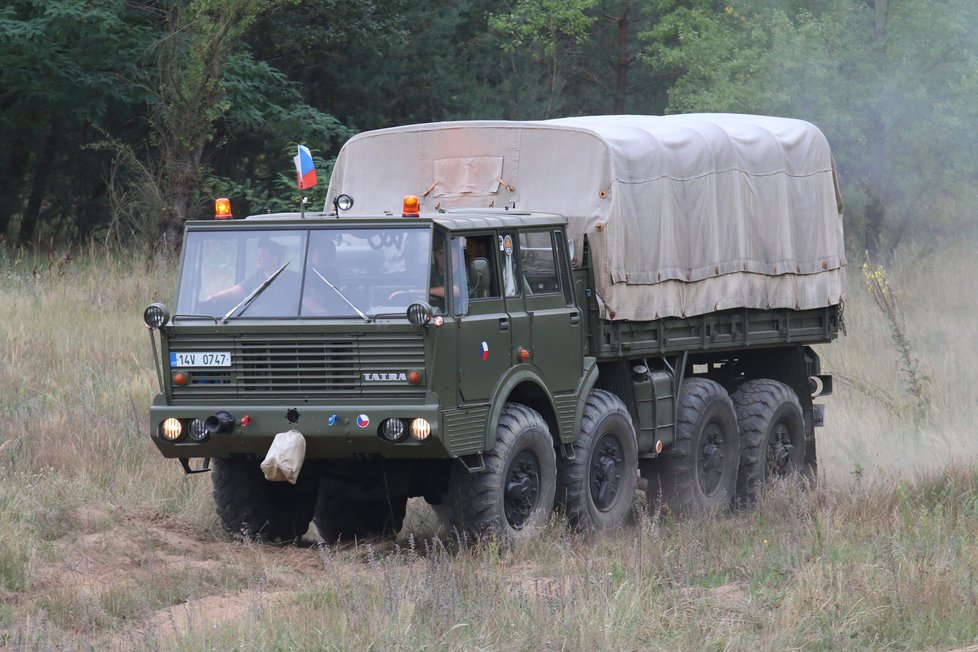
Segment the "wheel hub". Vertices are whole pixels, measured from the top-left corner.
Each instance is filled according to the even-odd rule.
[[[622,469],[624,455],[619,442],[610,434],[606,434],[596,448],[589,474],[589,482],[591,493],[595,506],[602,511],[606,511],[613,505],[619,489],[622,475]]]
[[[521,451],[514,459],[507,475],[504,490],[504,509],[507,520],[512,527],[519,529],[525,525],[538,501],[540,489],[540,474],[539,463],[534,455],[529,451]]]
[[[700,464],[701,476],[700,480],[702,488],[707,495],[711,495],[720,485],[722,481],[725,455],[723,432],[719,424],[711,422],[705,428],[703,434],[703,444],[701,450]]]
[[[792,468],[792,453],[794,446],[791,442],[790,433],[788,428],[784,423],[778,422],[772,431],[767,452],[767,457],[769,469],[772,475],[779,476],[783,476],[791,472]]]

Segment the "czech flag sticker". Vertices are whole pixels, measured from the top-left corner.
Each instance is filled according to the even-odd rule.
[[[364,414],[359,414],[356,421],[358,427],[362,429],[369,426],[369,419],[368,415]]]
[[[481,342],[481,357],[482,361],[487,361],[489,354],[489,347],[486,341]]]

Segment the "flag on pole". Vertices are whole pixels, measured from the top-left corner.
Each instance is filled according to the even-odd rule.
[[[317,178],[313,160],[310,150],[305,145],[298,145],[298,153],[293,159],[296,167],[298,188],[300,190],[304,190],[317,185]]]

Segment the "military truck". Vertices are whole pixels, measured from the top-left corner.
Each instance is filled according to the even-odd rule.
[[[478,121],[421,124],[362,133],[350,139],[337,157],[323,211],[187,222],[174,311],[155,303],[143,313],[154,346],[160,390],[150,410],[152,440],[166,458],[177,458],[187,473],[211,471],[217,512],[225,529],[277,540],[293,540],[314,523],[326,541],[397,531],[409,497],[421,497],[447,514],[459,534],[517,537],[548,521],[556,508],[579,529],[614,529],[628,516],[638,487],[677,513],[707,513],[753,502],[769,478],[815,472],[815,429],[824,422],[824,406],[812,400],[832,392],[813,345],[832,342],[842,329],[844,255],[840,193],[828,142],[816,127],[800,120],[728,114],[602,116],[526,122]]]

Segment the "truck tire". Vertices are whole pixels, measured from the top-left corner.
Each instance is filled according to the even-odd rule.
[[[740,449],[736,417],[730,397],[722,386],[714,381],[702,378],[691,378],[683,381],[680,392],[675,441],[658,466],[663,501],[675,514],[695,516],[709,515],[728,510],[735,495]],[[650,507],[656,506],[651,493],[660,488],[650,481]]]
[[[285,482],[271,482],[265,479],[257,461],[240,457],[212,459],[213,494],[217,513],[223,527],[227,532],[274,543],[293,543],[307,532],[314,510],[318,485],[318,478],[300,476],[296,485]]]
[[[507,540],[517,539],[549,522],[553,510],[556,481],[556,455],[548,425],[537,411],[519,404],[506,403],[501,414],[494,448],[483,455],[485,471],[471,474],[461,463],[454,463],[450,477],[449,506],[452,523],[459,533],[475,537],[495,533]]]
[[[805,426],[801,405],[795,392],[783,383],[768,379],[756,379],[745,382],[732,396],[740,430],[741,448],[736,497],[737,504],[745,506],[754,505],[769,478],[785,477],[804,471],[806,453]]]
[[[636,490],[638,470],[637,443],[633,422],[626,406],[620,398],[608,391],[595,389],[588,395],[583,413],[580,438],[574,444],[575,459],[559,459],[557,465],[557,484],[556,501],[573,527],[583,530],[608,530],[618,527],[628,515]]]
[[[395,536],[401,528],[405,517],[407,500],[407,496],[393,496],[388,499],[359,500],[329,495],[324,491],[325,487],[320,490],[314,518],[314,522],[323,540],[328,543],[358,539],[373,536]]]

